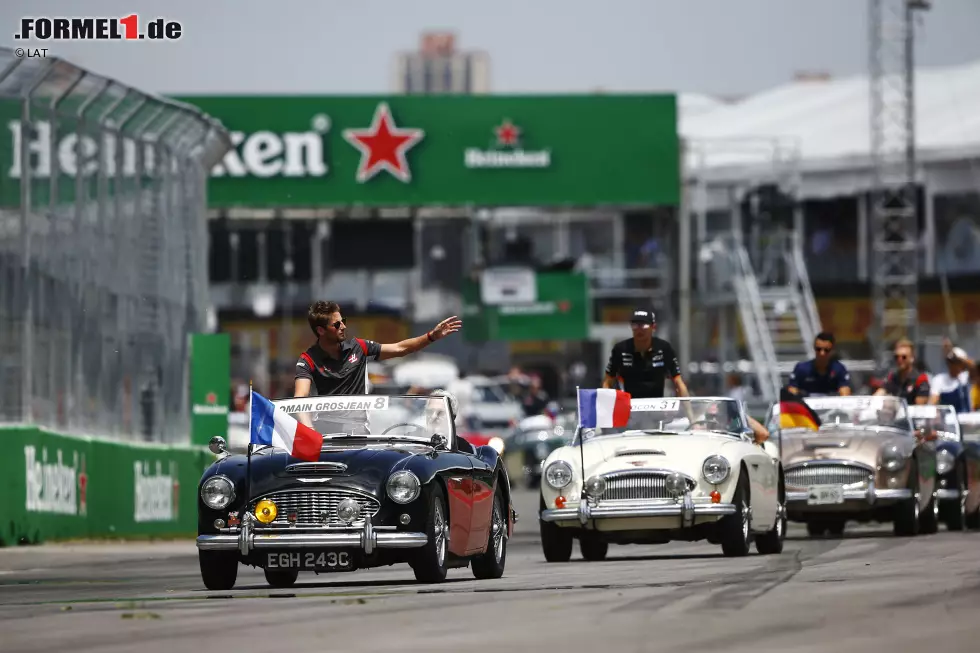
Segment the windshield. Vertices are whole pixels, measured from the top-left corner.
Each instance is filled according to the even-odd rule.
[[[959,413],[957,417],[960,427],[962,438],[966,441],[976,442],[980,441],[980,412],[971,412],[969,413]]]
[[[924,429],[935,433],[940,436],[946,438],[958,439],[959,425],[957,415],[952,406],[944,405],[916,405],[907,407],[914,429]]]
[[[742,432],[747,426],[738,401],[734,399],[722,398],[674,397],[661,399],[632,399],[630,417],[626,426],[621,428],[595,428],[594,437],[601,437],[625,434],[694,434],[707,431],[737,434]],[[593,437],[590,429],[583,429],[586,439]]]
[[[283,410],[324,436],[324,440],[363,439],[398,441],[412,440],[429,443],[435,433],[443,435],[448,441],[453,437],[448,398],[441,396],[424,397],[367,395],[362,396],[307,397],[272,401],[277,410]]]
[[[848,428],[869,428],[882,427],[911,430],[906,403],[902,398],[887,396],[827,396],[825,397],[808,397],[803,400],[817,415],[821,422],[820,431]],[[783,429],[787,430],[803,430],[807,429]],[[778,412],[778,403],[775,408]]]

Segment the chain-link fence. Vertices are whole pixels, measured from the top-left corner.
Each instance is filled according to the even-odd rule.
[[[146,94],[58,59],[16,58],[12,50],[0,47],[0,156],[4,157],[0,171],[0,421],[38,424],[65,432],[172,442],[188,438],[188,333],[204,329],[207,292],[206,172],[230,149],[229,133],[216,121],[187,105]]]

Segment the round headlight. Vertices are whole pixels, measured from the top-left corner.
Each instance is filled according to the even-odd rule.
[[[954,468],[955,464],[955,456],[947,450],[942,450],[936,453],[936,462],[937,466],[936,470],[938,474],[946,474]]]
[[[499,437],[493,437],[488,441],[489,446],[496,450],[499,454],[503,453],[505,446],[504,440]]]
[[[665,479],[665,489],[671,494],[675,496],[683,494],[687,489],[687,485],[686,478],[679,473],[675,472],[668,475]]]
[[[214,510],[221,510],[227,507],[235,498],[234,485],[231,480],[224,476],[219,475],[209,478],[202,486],[200,492],[201,497],[206,506]]]
[[[603,477],[599,476],[593,476],[586,481],[585,486],[587,492],[590,496],[599,497],[606,491],[607,483]]]
[[[882,465],[887,471],[897,471],[903,468],[906,462],[905,457],[898,445],[893,444],[884,448],[881,455]]]
[[[256,507],[254,512],[257,520],[264,524],[272,523],[276,518],[278,514],[278,509],[276,505],[272,500],[264,499],[257,503]]]
[[[545,471],[545,478],[548,485],[555,489],[561,489],[567,486],[571,482],[572,476],[572,471],[570,466],[567,462],[559,460],[549,464]]]
[[[717,485],[723,482],[728,478],[730,471],[730,465],[725,457],[718,455],[712,455],[705,460],[702,466],[702,474],[709,483]]]
[[[361,508],[358,502],[347,497],[338,504],[337,513],[339,519],[345,523],[350,524],[358,518]]]
[[[386,485],[387,494],[395,502],[401,504],[406,504],[412,502],[419,496],[421,489],[421,484],[417,476],[410,471],[404,470],[396,472],[390,476]]]

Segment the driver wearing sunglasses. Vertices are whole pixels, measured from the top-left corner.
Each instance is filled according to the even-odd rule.
[[[846,367],[837,359],[832,357],[835,344],[833,333],[821,332],[814,338],[814,358],[797,364],[790,376],[787,389],[794,394],[810,396],[821,395],[838,395],[843,396],[852,394],[850,374]]]

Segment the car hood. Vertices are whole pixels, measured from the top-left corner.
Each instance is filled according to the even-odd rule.
[[[781,434],[781,458],[784,466],[814,460],[843,460],[859,462],[873,467],[877,465],[880,451],[887,446],[896,444],[905,455],[910,455],[914,447],[914,439],[907,435],[888,431],[850,430],[843,429],[836,431],[813,434]]]
[[[725,435],[699,434],[695,435],[649,435],[602,437],[586,442],[584,449],[586,478],[598,474],[606,474],[617,471],[658,468],[681,472],[695,479],[699,478],[704,460],[714,454],[724,455],[741,442]],[[728,455],[729,463],[735,464],[734,456]]]
[[[320,455],[319,463],[335,463],[331,466],[320,466],[300,460],[280,451],[252,456],[250,474],[252,487],[251,496],[256,497],[269,492],[290,489],[305,488],[344,487],[359,490],[382,499],[384,492],[384,484],[391,473],[403,467],[413,456],[430,456],[432,449],[423,445],[408,444],[395,446],[383,445],[362,447],[326,446]],[[245,456],[235,456],[223,461],[223,465],[239,467],[239,473],[244,474]]]

